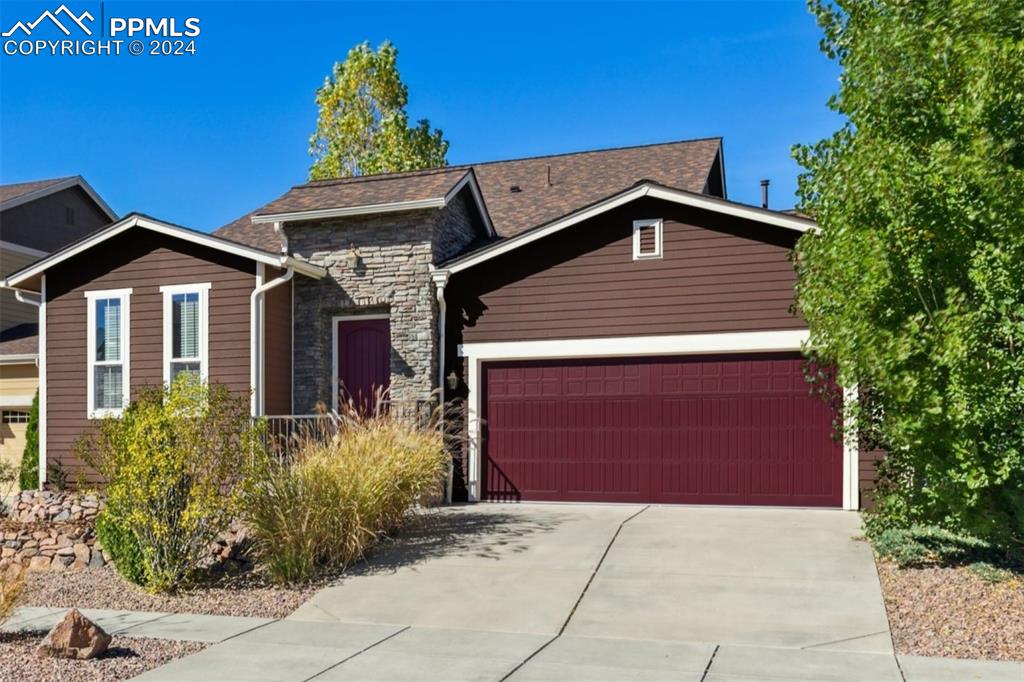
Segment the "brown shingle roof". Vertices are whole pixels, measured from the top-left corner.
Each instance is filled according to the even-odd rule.
[[[441,197],[462,178],[468,169],[473,168],[496,232],[502,237],[510,237],[601,199],[645,179],[695,192],[702,192],[720,148],[720,138],[704,139],[462,165],[430,170],[314,182],[292,188],[288,193],[253,213],[264,214],[356,206]],[[249,214],[217,230],[215,234],[264,248],[276,249],[277,241],[270,225],[253,225]]]
[[[0,185],[0,202],[4,202],[22,195],[37,191],[64,181],[68,179],[67,177],[28,182]]]
[[[24,323],[0,332],[0,357],[16,355],[29,355],[38,353],[38,324]]]

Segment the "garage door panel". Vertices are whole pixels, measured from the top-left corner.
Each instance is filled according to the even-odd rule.
[[[484,368],[486,436],[483,445],[484,497],[501,499],[825,506],[841,506],[842,448],[831,436],[832,410],[809,394],[798,354],[769,354],[757,356],[730,356],[487,364]]]

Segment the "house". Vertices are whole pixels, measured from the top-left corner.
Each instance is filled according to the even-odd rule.
[[[116,219],[116,215],[82,177],[74,176],[13,184],[0,185],[0,276],[8,275]],[[36,296],[23,296],[20,301],[13,290],[0,290],[0,460],[20,464],[31,403],[38,387],[37,353],[39,311]]]
[[[254,415],[309,414],[320,405],[387,386],[394,404],[428,400],[437,395],[464,403],[467,449],[456,457],[461,495],[470,500],[533,500],[820,506],[854,509],[859,505],[860,455],[855,442],[833,439],[833,409],[808,394],[800,351],[807,325],[791,312],[795,276],[788,256],[800,235],[817,227],[806,217],[735,203],[727,198],[721,139],[714,138],[305,183],[209,236],[135,214],[7,278],[6,286],[41,293],[45,303],[43,342],[46,379],[45,458],[78,470],[72,443],[97,415],[118,413],[137,386],[166,381],[180,371],[192,371],[251,394]]]

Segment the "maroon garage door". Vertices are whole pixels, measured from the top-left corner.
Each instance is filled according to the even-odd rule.
[[[486,406],[482,474],[484,499],[758,505],[842,506],[842,448],[832,437],[832,412],[822,401],[808,396],[799,355],[764,355],[679,357],[668,358],[490,363],[484,366]]]

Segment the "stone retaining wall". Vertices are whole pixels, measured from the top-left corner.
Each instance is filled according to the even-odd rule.
[[[102,507],[102,501],[94,494],[83,494],[75,492],[26,491],[15,497],[7,510],[7,518],[0,518],[0,571],[14,564],[21,565],[31,571],[54,570],[79,570],[89,567],[103,567],[107,559],[96,541],[94,525],[96,515]]]

